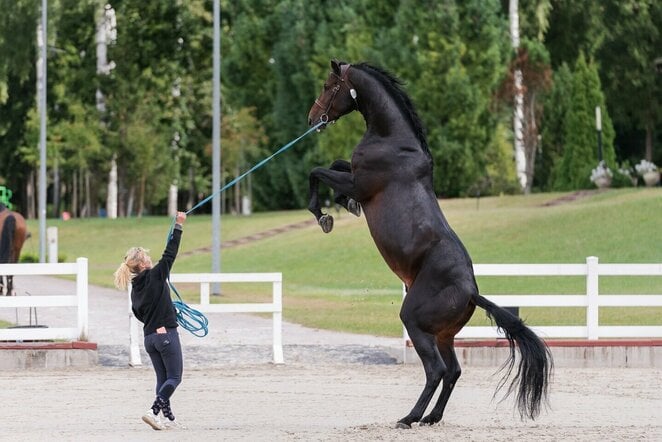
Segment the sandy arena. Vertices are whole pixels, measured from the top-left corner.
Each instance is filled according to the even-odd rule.
[[[128,368],[128,329],[126,293],[90,286],[90,341],[99,343],[99,365],[93,368],[45,369],[0,371],[0,441],[146,441],[150,440],[245,441],[610,441],[637,440],[662,441],[662,371],[658,369],[614,368],[556,368],[551,388],[550,409],[534,422],[520,420],[515,412],[512,398],[500,403],[492,398],[499,379],[494,369],[466,365],[440,425],[397,430],[394,423],[410,411],[424,386],[424,373],[420,364],[399,364],[384,348],[402,346],[402,340],[313,330],[285,322],[283,328],[285,365],[271,364],[271,320],[247,315],[210,315],[210,334],[201,340],[181,330],[185,362],[184,381],[173,397],[173,409],[179,420],[190,428],[185,431],[154,431],[140,420],[153,398],[154,375],[145,353],[141,368]],[[19,278],[19,288],[30,293],[71,293],[73,282],[49,277]],[[56,326],[70,322],[75,312],[44,308],[39,310],[39,323]],[[13,320],[14,310],[5,312],[6,320]]]
[[[100,368],[80,370],[9,372],[0,373],[0,388],[2,392],[2,440],[152,440],[325,441],[345,440],[428,441],[436,440],[471,441],[578,440],[583,441],[662,440],[662,374],[659,370],[619,369],[556,369],[551,394],[551,409],[534,422],[521,422],[514,412],[512,399],[499,403],[491,398],[497,381],[492,369],[469,367],[465,369],[441,424],[431,427],[414,427],[410,430],[394,430],[394,423],[410,410],[423,384],[423,374],[420,365],[368,365],[354,364],[332,365],[261,364],[189,369],[185,374],[185,380],[172,399],[177,418],[190,428],[184,431],[154,431],[139,419],[153,398],[151,388],[153,376],[150,366],[138,368]]]

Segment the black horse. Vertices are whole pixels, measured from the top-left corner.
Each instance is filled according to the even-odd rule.
[[[0,203],[0,264],[14,263],[18,262],[21,250],[27,236],[27,227],[26,222],[23,216],[17,212],[11,211],[4,206],[4,204]],[[12,295],[14,290],[13,287],[13,276],[9,275],[0,275],[0,294]]]
[[[519,348],[520,358],[506,394],[516,391],[517,406],[522,417],[536,418],[546,397],[553,363],[548,347],[519,318],[479,295],[469,254],[443,215],[433,190],[432,159],[422,123],[399,81],[386,71],[364,63],[353,65],[332,60],[330,73],[324,84],[323,91],[310,110],[309,124],[325,123],[320,129],[356,109],[363,115],[367,127],[363,137],[352,153],[351,163],[337,162],[329,169],[317,167],[310,174],[310,209],[325,232],[331,231],[333,224],[331,215],[322,213],[317,192],[320,181],[334,190],[338,202],[357,215],[362,207],[371,234],[378,249],[389,267],[407,286],[407,294],[401,307],[400,317],[423,364],[426,376],[425,387],[410,413],[398,421],[398,428],[410,428],[412,423],[431,424],[439,422],[461,371],[454,349],[454,338],[471,317],[476,306],[483,308],[500,329],[504,331],[510,345],[510,357],[503,366],[506,370],[498,389],[508,381],[516,364],[515,348]],[[423,415],[440,383],[444,383],[437,402],[427,417]]]

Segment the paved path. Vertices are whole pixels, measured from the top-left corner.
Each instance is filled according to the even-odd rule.
[[[241,363],[253,363],[268,362],[272,360],[272,320],[254,315],[211,313],[207,315],[209,322],[209,334],[203,338],[196,337],[184,330],[180,329],[187,364],[194,366],[208,366]],[[402,348],[401,339],[333,332],[308,328],[283,321],[283,334],[284,356],[286,362],[330,362],[395,363]],[[128,364],[129,328],[129,306],[126,293],[117,290],[89,285],[89,341],[99,344],[99,358],[102,365],[122,366]],[[51,295],[75,294],[75,281],[43,276],[16,276],[15,281],[17,296],[53,294]],[[71,326],[76,323],[76,308],[38,308],[37,319],[39,324],[52,327]],[[0,319],[15,322],[18,313],[18,325],[30,324],[29,309],[17,309],[0,309]],[[143,363],[148,363],[148,358],[143,351]]]

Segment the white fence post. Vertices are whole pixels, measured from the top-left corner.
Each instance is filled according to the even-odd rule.
[[[88,309],[88,259],[80,257],[76,259],[77,267],[76,288],[78,305],[77,309],[78,322],[79,340],[83,341],[87,341],[89,332]]]
[[[48,254],[48,262],[52,264],[58,264],[58,228],[53,226],[54,227],[48,227],[47,232]]]
[[[598,301],[599,291],[598,258],[594,256],[586,257],[587,271],[586,282],[587,308],[586,312],[588,339],[591,340],[597,340],[599,337],[599,305]]]
[[[200,293],[201,305],[209,306],[210,302],[210,283],[201,283],[200,288]]]
[[[282,274],[279,281],[274,281],[272,285],[274,310],[273,315],[273,360],[275,364],[284,364],[282,340]]]
[[[142,365],[140,349],[140,332],[141,328],[140,323],[134,315],[132,309],[131,296],[132,286],[130,283],[127,290],[128,294],[128,303],[129,325],[129,365],[134,367]]]

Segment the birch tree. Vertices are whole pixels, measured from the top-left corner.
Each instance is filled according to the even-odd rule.
[[[107,45],[115,43],[117,36],[117,26],[115,12],[110,4],[105,4],[99,12],[96,25],[97,75],[107,75],[116,67],[114,62],[108,62],[107,55]],[[106,208],[107,217],[111,219],[117,218],[118,198],[117,163],[117,159],[116,154],[113,154],[110,164],[110,171],[108,177]],[[103,122],[106,112],[105,97],[103,91],[98,88],[96,92],[96,97],[97,109]]]
[[[525,193],[528,186],[526,170],[526,158],[524,148],[524,139],[523,128],[524,108],[523,77],[521,69],[517,68],[513,71],[514,87],[513,131],[514,139],[514,145],[517,177],[522,189]],[[515,52],[519,50],[520,42],[519,11],[518,6],[518,0],[509,0],[509,16],[511,45]]]

